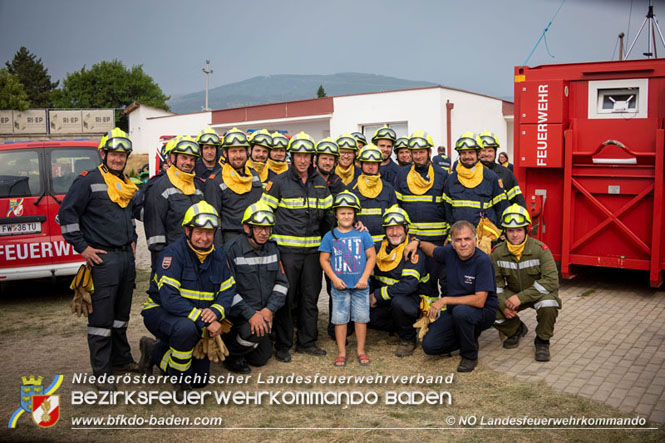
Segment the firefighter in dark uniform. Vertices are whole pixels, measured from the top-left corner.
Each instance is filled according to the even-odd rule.
[[[156,174],[148,179],[133,197],[133,210],[134,218],[142,222],[144,221],[145,209],[145,199],[150,189],[159,178],[166,174],[166,172],[171,165],[169,155],[172,148],[176,143],[179,138],[175,137],[171,139],[163,146],[158,154],[160,161],[160,166]]]
[[[209,336],[213,337],[221,333],[222,327],[221,321],[227,317],[235,292],[235,281],[223,251],[213,246],[214,233],[219,227],[219,217],[217,211],[204,200],[191,206],[187,211],[181,223],[185,232],[177,241],[167,246],[161,253],[156,271],[148,290],[148,298],[141,313],[147,328],[159,341],[144,336],[140,342],[141,355],[140,370],[145,374],[151,374],[155,364],[169,375],[178,377],[174,385],[178,398],[182,398],[185,390],[206,386],[210,363],[209,358],[193,359],[193,351],[206,327]],[[200,379],[187,379],[188,376],[199,375]]]
[[[437,155],[432,158],[432,162],[433,164],[442,168],[449,172],[450,168],[450,158],[446,154],[446,148],[443,146],[439,146],[437,149]]]
[[[220,247],[225,242],[229,241],[242,232],[241,218],[246,208],[260,199],[263,192],[263,186],[258,174],[247,165],[249,150],[249,143],[245,133],[237,128],[233,128],[225,134],[222,147],[227,160],[219,174],[211,175],[205,185],[205,199],[221,213],[221,230],[216,235],[215,244]]]
[[[506,195],[496,174],[479,163],[479,155],[482,148],[478,143],[476,136],[468,130],[457,140],[455,148],[459,155],[459,159],[445,184],[443,197],[447,221],[451,224],[464,219],[477,226],[481,217],[486,217],[496,226],[498,226],[500,216],[508,205]]]
[[[337,164],[334,171],[341,179],[345,187],[348,188],[348,186],[361,172],[359,168],[355,165],[355,160],[359,149],[357,139],[351,134],[346,133],[337,138],[336,143],[339,150],[339,156]],[[365,146],[366,142],[362,145]]]
[[[384,126],[376,130],[372,138],[372,143],[378,147],[382,154],[382,160],[379,171],[382,179],[394,186],[400,171],[400,168],[391,158],[393,150],[393,146],[397,139],[395,131],[387,126]]]
[[[369,328],[397,332],[400,341],[395,354],[400,357],[412,355],[417,345],[416,331],[412,325],[418,319],[421,296],[430,302],[439,298],[437,293],[433,293],[431,285],[426,284],[430,277],[425,266],[425,256],[419,251],[408,260],[404,254],[404,248],[409,243],[408,230],[410,222],[409,217],[404,209],[395,206],[388,209],[384,214],[382,223],[386,233],[385,239],[377,246],[377,260],[371,282],[370,299],[370,319]]]
[[[337,144],[331,137],[326,137],[318,142],[316,146],[316,165],[318,173],[323,177],[326,182],[333,197],[339,193],[346,189],[346,187],[339,176],[335,173],[335,169],[339,156],[339,149]]]
[[[138,188],[123,173],[128,157],[132,150],[132,144],[126,133],[116,127],[101,139],[100,145],[103,161],[96,169],[82,172],[72,184],[59,209],[58,216],[63,238],[75,248],[92,268],[92,277],[94,288],[92,299],[93,312],[88,316],[88,342],[93,373],[97,376],[114,372],[137,371],[138,367],[132,357],[126,334],[130,313],[135,277],[135,263],[134,252],[137,239],[132,212],[132,198]],[[95,384],[99,390],[115,390],[113,383]]]
[[[201,158],[196,162],[195,171],[196,177],[197,177],[204,181],[212,174],[218,173],[221,169],[221,165],[218,160],[219,156],[219,147],[222,145],[218,134],[213,129],[208,127],[202,130],[198,135],[196,140],[200,148]]]
[[[406,166],[410,166],[412,163],[412,158],[410,150],[408,147],[408,143],[409,137],[404,136],[397,139],[394,145],[394,150],[398,165],[400,169]]]
[[[518,312],[527,308],[535,308],[537,319],[535,343],[535,361],[550,361],[549,340],[553,335],[555,322],[562,304],[558,295],[559,283],[557,268],[550,250],[544,243],[528,236],[528,225],[532,222],[526,209],[514,203],[502,214],[501,225],[505,230],[506,242],[499,244],[492,252],[490,257],[495,265],[498,302],[497,318],[494,327],[507,337],[503,343],[503,347],[508,349],[517,347],[521,337],[527,334],[529,328],[519,319]]]
[[[233,325],[230,331],[223,337],[230,354],[223,363],[228,370],[238,373],[250,373],[250,365],[259,367],[265,365],[272,355],[272,343],[269,336],[272,330],[274,314],[284,305],[289,285],[280,260],[280,253],[275,242],[269,240],[275,221],[272,209],[262,201],[249,205],[243,216],[243,233],[223,246],[231,268],[236,278],[236,292],[230,313],[230,319]]]
[[[257,172],[264,188],[268,182],[272,180],[276,174],[268,167],[267,161],[268,161],[273,142],[270,134],[265,128],[251,133],[248,139],[250,147],[250,157],[247,161],[247,166]]]
[[[356,217],[367,228],[374,241],[379,243],[383,238],[385,233],[382,224],[384,212],[390,207],[397,204],[397,200],[394,188],[390,182],[384,179],[382,174],[378,174],[382,160],[382,153],[377,147],[370,143],[363,149],[358,158],[362,173],[350,184],[349,189],[359,198],[361,209]]]
[[[326,182],[316,171],[311,161],[315,153],[315,142],[307,133],[301,132],[290,139],[289,150],[292,156],[292,163],[288,171],[276,177],[274,182],[267,188],[261,199],[275,211],[276,222],[273,232],[273,239],[277,242],[289,284],[286,303],[275,315],[275,338],[276,358],[280,361],[288,363],[291,359],[289,350],[293,344],[294,325],[298,328],[296,352],[302,352],[314,355],[325,355],[325,351],[316,346],[318,311],[317,304],[322,282],[322,271],[318,258],[318,248],[322,238],[321,226],[326,223],[330,226],[332,198]],[[295,305],[297,318],[293,321],[292,310]]]
[[[200,149],[193,137],[185,136],[180,138],[170,152],[171,165],[164,175],[155,181],[145,198],[145,219],[144,226],[147,244],[151,254],[153,273],[155,270],[158,256],[166,246],[178,240],[184,232],[182,221],[186,211],[193,204],[203,200],[203,182],[195,177],[194,170],[196,160],[200,157]]]
[[[288,170],[287,156],[288,138],[284,135],[277,131],[276,131],[271,134],[272,140],[272,144],[267,163],[269,169],[278,175]]]
[[[512,171],[502,165],[496,163],[496,154],[500,146],[497,138],[495,134],[489,131],[483,131],[478,135],[477,140],[482,149],[480,152],[480,160],[484,166],[495,173],[498,177],[506,194],[507,199],[510,204],[518,204],[519,206],[526,207],[526,202],[519,186],[517,180]]]
[[[361,149],[368,144],[367,140],[365,136],[362,132],[352,132],[352,133],[348,135],[352,136],[356,141],[357,149],[359,150]]]

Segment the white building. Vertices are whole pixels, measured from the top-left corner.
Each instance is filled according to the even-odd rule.
[[[445,145],[455,159],[454,143],[462,133],[469,130],[475,132],[489,130],[497,134],[501,146],[512,158],[513,144],[513,103],[481,94],[440,86],[359,94],[278,103],[177,115],[143,105],[128,106],[130,136],[138,152],[144,152],[147,146],[152,160],[159,145],[159,137],[165,135],[197,134],[203,127],[210,126],[221,134],[234,127],[244,130],[262,129],[286,131],[290,136],[304,130],[316,140],[329,136],[336,137],[345,132],[362,131],[369,140],[377,128],[386,124],[393,128],[399,136],[409,134],[419,129],[425,130],[432,136],[435,146]]]

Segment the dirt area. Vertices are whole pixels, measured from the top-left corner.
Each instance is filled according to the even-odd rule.
[[[459,357],[433,358],[425,355],[419,347],[409,359],[394,357],[395,344],[387,344],[387,334],[371,331],[368,335],[368,352],[372,358],[371,366],[361,367],[351,358],[345,368],[333,368],[335,345],[325,334],[326,314],[319,314],[320,345],[329,353],[325,358],[293,353],[293,360],[289,365],[272,360],[263,368],[254,368],[249,383],[215,384],[202,389],[211,393],[203,405],[103,405],[85,406],[72,404],[72,391],[97,392],[90,384],[73,384],[73,374],[90,370],[86,336],[86,320],[70,315],[67,282],[61,281],[55,286],[42,281],[17,283],[6,286],[0,313],[0,347],[4,357],[0,363],[0,416],[7,420],[19,406],[21,376],[42,375],[45,387],[57,373],[64,375],[64,381],[57,393],[61,400],[61,419],[53,428],[44,429],[35,425],[27,413],[20,418],[16,429],[2,428],[0,440],[107,441],[161,441],[165,439],[185,441],[219,438],[229,441],[265,440],[298,441],[305,439],[311,441],[402,441],[406,440],[435,441],[446,440],[495,441],[664,441],[663,429],[597,430],[561,429],[464,429],[459,424],[459,417],[476,416],[477,420],[501,417],[635,417],[594,401],[555,391],[544,383],[522,382],[487,368],[483,363],[471,374],[459,374],[455,372]],[[380,400],[374,405],[268,405],[219,405],[213,395],[230,391],[234,393],[268,391],[357,391],[363,394],[376,393]],[[222,430],[199,425],[189,429],[74,429],[77,417],[116,417],[120,414],[144,417],[222,417]],[[292,373],[314,376],[351,376],[454,375],[451,385],[443,382],[327,384],[319,382],[260,384],[257,377],[287,376]],[[135,359],[139,359],[138,340],[147,333],[139,315],[148,283],[148,272],[139,271],[128,333]],[[390,391],[450,392],[453,404],[421,405],[387,405],[384,401]],[[153,385],[119,383],[120,391],[171,391],[170,384]],[[212,375],[227,375],[228,371],[220,364],[212,364]],[[355,353],[355,338],[350,337],[349,356]]]

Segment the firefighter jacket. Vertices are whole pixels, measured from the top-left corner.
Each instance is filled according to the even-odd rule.
[[[327,179],[323,179],[325,180],[332,195],[334,200],[335,196],[346,189],[346,187],[340,177],[333,171],[330,174]]]
[[[284,305],[288,288],[288,282],[281,263],[278,248],[275,242],[269,241],[259,249],[255,249],[250,245],[247,235],[243,233],[224,245],[224,250],[236,280],[236,294],[233,300],[230,315],[248,320],[259,310],[266,308],[274,313]]]
[[[176,242],[169,245],[163,250],[159,258],[152,281],[148,290],[148,300],[144,305],[143,310],[151,309],[160,306],[171,315],[178,317],[186,317],[193,321],[200,329],[207,325],[200,319],[201,311],[206,308],[210,308],[215,314],[218,321],[226,318],[230,310],[235,293],[235,280],[232,274],[223,250],[216,249],[206,257],[202,264],[188,245],[187,238],[183,235]]]
[[[483,166],[483,180],[474,188],[467,188],[461,184],[455,171],[450,174],[444,188],[443,197],[447,221],[452,225],[455,221],[465,220],[477,225],[482,214],[491,220],[494,225],[499,226],[499,221],[503,212],[508,206],[506,196],[495,173]],[[479,162],[477,166],[482,166]]]
[[[394,187],[397,181],[400,172],[400,168],[392,159],[385,165],[380,165],[379,170],[382,179],[389,183]]]
[[[163,174],[161,177],[157,178],[145,196],[144,225],[146,240],[149,250],[155,252],[161,251],[165,246],[175,242],[185,233],[181,223],[188,208],[203,199],[203,181],[194,177],[195,192],[191,195],[186,195],[172,184],[167,174]]]
[[[357,185],[357,177],[349,186],[351,192],[358,196],[362,210],[357,214],[357,220],[363,223],[368,230],[374,242],[379,242],[384,238],[385,232],[382,223],[382,216],[386,209],[398,203],[393,186],[382,178],[382,190],[376,197],[372,198],[362,195]]]
[[[438,166],[447,171],[449,171],[451,163],[449,157],[443,154],[438,154],[432,158],[432,163],[437,166]]]
[[[521,190],[513,173],[507,168],[497,163],[493,163],[487,168],[494,172],[498,177],[502,184],[509,204],[517,204],[525,208],[526,208],[526,203]]]
[[[309,167],[307,180],[304,184],[292,164],[287,171],[277,176],[274,181],[266,190],[261,199],[274,209],[276,223],[273,229],[272,239],[276,241],[282,253],[292,253],[299,254],[316,253],[321,241],[322,229],[331,225],[334,217],[331,211],[333,199],[326,182],[318,173],[313,166]]]
[[[80,253],[90,246],[102,249],[123,248],[136,241],[135,222],[133,218],[133,201],[124,208],[111,201],[108,195],[107,186],[99,169],[95,168],[89,171],[84,171],[75,179],[63,200],[58,213],[58,219],[64,239],[73,246],[76,252]]]
[[[196,177],[201,179],[201,180],[205,181],[213,174],[217,174],[221,172],[221,165],[216,161],[214,166],[211,170],[205,165],[202,159],[199,159],[196,163],[194,172],[195,172]]]
[[[371,280],[371,289],[378,303],[389,301],[395,297],[399,297],[415,295],[432,300],[438,298],[438,294],[431,294],[430,285],[425,284],[429,281],[430,276],[427,272],[425,264],[425,256],[419,249],[413,260],[406,260],[403,253],[403,248],[399,248],[399,252],[393,259],[399,262],[394,268],[388,271],[381,271],[377,264],[374,269]],[[376,245],[377,254],[385,242],[388,253],[393,250],[387,239]],[[408,235],[405,244],[408,244]]]
[[[561,308],[561,301],[558,295],[559,283],[557,267],[549,248],[541,241],[528,237],[522,254],[519,260],[509,251],[506,242],[501,243],[495,247],[490,256],[496,269],[497,293],[498,297],[504,300],[516,294],[522,303],[536,302],[535,308],[546,307]]]
[[[217,174],[211,175],[205,184],[205,200],[213,206],[219,212],[221,219],[221,230],[218,230],[218,234],[222,231],[231,231],[242,232],[242,227],[241,222],[243,214],[247,207],[260,199],[263,192],[263,186],[257,173],[253,169],[249,169],[252,175],[251,189],[246,193],[242,194],[238,194],[225,183],[221,171]]]
[[[409,215],[411,222],[409,233],[425,241],[441,244],[444,242],[449,226],[443,204],[442,196],[445,182],[448,176],[448,172],[441,168],[433,166],[434,181],[430,189],[422,195],[415,194],[410,190],[407,180],[408,174],[415,169],[415,165],[401,168],[395,189],[399,204]]]
[[[133,198],[133,202],[134,206],[133,210],[134,218],[143,222],[145,213],[145,196],[148,194],[149,190],[158,178],[165,174],[164,170],[160,169],[158,173],[149,179],[136,193]]]

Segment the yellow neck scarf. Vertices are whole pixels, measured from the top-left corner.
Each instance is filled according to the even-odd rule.
[[[123,179],[110,172],[102,163],[98,167],[107,186],[107,192],[111,201],[123,208],[127,207],[127,206],[138,189],[134,183],[132,182],[122,173]]]
[[[245,175],[240,175],[230,164],[226,163],[222,169],[222,174],[223,182],[232,190],[237,194],[244,194],[250,191],[252,187],[252,175],[249,166],[245,164]]]
[[[267,164],[269,169],[273,171],[277,174],[280,174],[288,170],[288,164],[285,160],[280,162],[270,159],[268,159]]]
[[[404,249],[409,240],[407,235],[406,241],[395,247],[388,253],[386,250],[389,244],[389,242],[387,238],[382,241],[381,246],[376,257],[376,264],[379,269],[384,272],[390,271],[397,267],[402,260]]]
[[[412,194],[417,195],[424,195],[432,187],[434,180],[434,173],[433,168],[431,163],[430,163],[427,174],[430,180],[425,180],[420,173],[416,171],[415,164],[411,166],[411,170],[409,172],[407,176],[407,183],[408,187]]]
[[[167,171],[168,177],[172,184],[186,195],[192,195],[195,193],[196,189],[193,181],[196,173],[186,173],[182,171],[175,167],[175,165],[171,165]]]
[[[342,167],[338,164],[335,169],[336,174],[341,178],[344,184],[344,185],[348,185],[352,181],[354,177],[355,167],[352,162],[352,164],[346,169],[342,169]]]
[[[187,243],[188,245],[195,254],[201,263],[203,263],[207,257],[209,255],[213,252],[215,248],[212,244],[211,248],[205,251],[200,251],[193,247],[188,238]]]
[[[356,186],[360,192],[364,197],[371,198],[375,198],[381,193],[383,186],[382,181],[380,175],[369,175],[361,174],[358,178]]]
[[[262,162],[256,162],[251,159],[247,160],[247,166],[253,169],[257,172],[262,183],[266,181],[268,177],[269,168],[266,167],[268,163]]]
[[[502,163],[501,164],[501,165],[507,168],[509,167],[509,162],[507,161]]]
[[[516,257],[518,261],[520,260],[526,244],[527,238],[528,240],[528,236],[529,235],[525,236],[525,240],[520,244],[516,245],[511,244],[510,242],[506,240],[506,244],[508,249],[510,253]]]
[[[466,188],[475,188],[482,182],[483,178],[483,166],[481,162],[476,163],[473,168],[467,168],[462,165],[461,162],[458,162],[456,169],[460,183]]]

